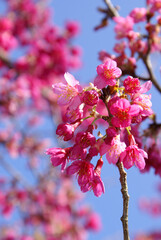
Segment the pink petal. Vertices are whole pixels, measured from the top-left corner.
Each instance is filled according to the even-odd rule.
[[[105,61],[104,65],[106,65],[107,69],[111,69],[116,68],[117,64],[116,61],[112,60],[109,58],[109,59]]]
[[[98,74],[98,75],[102,75],[104,71],[104,67],[103,69],[104,64],[99,64],[101,65],[98,65],[96,69]]]
[[[76,161],[73,163],[68,167],[67,167],[66,171],[67,175],[72,175],[80,170],[81,162],[82,161]]]
[[[132,116],[137,116],[139,114],[140,110],[141,110],[139,105],[134,104],[132,105],[131,106],[129,110],[129,114]]]
[[[57,83],[52,85],[53,91],[55,94],[62,94],[62,92],[66,90],[67,85],[66,85],[62,83]]]
[[[117,68],[113,69],[113,75],[117,78],[119,78],[120,77],[122,73],[121,69],[116,67]]]
[[[98,74],[94,80],[94,84],[97,88],[101,89],[107,86],[107,83],[106,78],[99,75]]]
[[[69,110],[71,111],[72,109],[73,111],[77,109],[81,103],[80,97],[78,95],[74,97],[73,98],[69,106]]]
[[[64,74],[64,77],[66,81],[69,85],[74,87],[75,85],[79,85],[79,81],[76,80],[73,75],[67,72]]]
[[[115,103],[117,104],[114,104],[114,106],[117,105],[115,106],[124,110],[128,108],[129,108],[130,104],[130,102],[126,99],[120,99]]]
[[[145,161],[143,157],[141,156],[140,155],[138,159],[137,157],[137,161],[135,161],[135,165],[141,170],[143,170],[145,167]]]
[[[152,82],[151,81],[147,81],[147,82],[142,85],[141,84],[141,88],[139,92],[140,93],[145,93],[150,90],[152,86]]]

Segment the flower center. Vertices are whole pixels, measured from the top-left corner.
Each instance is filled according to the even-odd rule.
[[[108,79],[113,78],[113,69],[105,69],[103,75],[104,73],[104,77]]]

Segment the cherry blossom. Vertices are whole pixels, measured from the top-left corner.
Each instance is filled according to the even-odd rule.
[[[94,83],[98,88],[102,88],[107,86],[108,85],[112,86],[116,84],[116,78],[119,78],[121,74],[121,71],[117,66],[116,62],[110,59],[108,59],[102,64],[97,67],[97,74],[98,74],[94,81]]]

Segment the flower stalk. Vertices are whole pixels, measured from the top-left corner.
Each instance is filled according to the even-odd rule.
[[[128,212],[129,198],[127,182],[127,174],[124,169],[123,164],[123,163],[118,161],[116,165],[117,165],[120,175],[121,190],[123,199],[123,214],[121,218],[123,229],[124,240],[130,240],[128,226]]]

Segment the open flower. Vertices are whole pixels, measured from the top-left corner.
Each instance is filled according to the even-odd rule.
[[[97,70],[97,74],[98,74],[94,81],[95,86],[96,86],[101,89],[107,86],[107,85],[114,86],[116,83],[116,78],[118,78],[120,77],[122,73],[121,69],[117,67],[117,63],[109,58],[102,64],[98,65]]]
[[[78,184],[80,185],[82,191],[85,192],[91,189],[91,185],[89,184],[93,178],[94,172],[94,168],[93,164],[84,160],[75,160],[66,170],[66,171],[68,175],[72,175],[76,173],[77,175],[78,180]]]
[[[58,96],[58,103],[61,105],[65,105],[70,104],[70,103],[74,98],[78,100],[76,101],[80,101],[79,98],[75,98],[81,91],[81,86],[79,85],[79,81],[77,81],[74,77],[74,76],[67,72],[67,73],[64,74],[64,77],[66,81],[66,83],[61,83],[63,82],[57,83],[52,85],[54,93],[56,93]]]
[[[58,148],[49,148],[48,150],[47,148],[46,154],[50,155],[50,158],[53,166],[55,167],[59,165],[61,165],[61,169],[62,171],[64,170],[66,166],[69,153],[69,149],[71,148],[64,148],[66,149]]]
[[[111,114],[115,115],[114,116],[111,121],[114,126],[117,127],[127,127],[131,124],[132,118],[133,116],[137,116],[139,114],[140,110],[140,109],[139,105],[133,104],[132,106],[130,103],[127,99],[117,99],[115,103],[111,105],[110,110]]]
[[[148,157],[147,153],[143,150],[138,148],[137,145],[132,145],[128,147],[127,147],[125,151],[121,153],[120,158],[120,159],[123,163],[124,167],[128,169],[132,167],[135,164],[140,170],[144,169],[145,165],[145,160],[143,159]]]
[[[116,135],[118,136],[114,137],[112,141],[111,140],[111,144],[109,141],[109,144],[106,144],[105,141],[101,144],[100,149],[100,154],[103,155],[106,153],[106,157],[109,163],[112,164],[110,163],[116,164],[119,159],[121,153],[125,150],[126,146],[126,144],[125,143],[120,141],[120,135]]]
[[[120,155],[120,161],[123,162],[124,167],[128,169],[132,167],[135,164],[140,170],[144,169],[145,165],[145,161],[144,158],[148,158],[148,157],[147,153],[143,150],[139,148],[138,147],[133,136],[131,135],[129,135],[130,146],[127,147]]]

